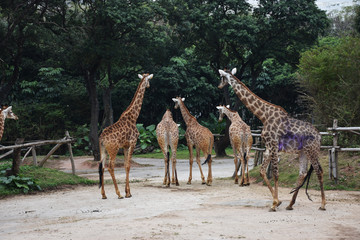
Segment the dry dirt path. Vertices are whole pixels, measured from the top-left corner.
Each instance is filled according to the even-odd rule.
[[[284,210],[291,198],[290,189],[280,188],[279,196],[283,203],[276,212],[268,212],[271,201],[269,190],[265,186],[253,184],[248,187],[241,187],[234,185],[232,180],[215,179],[211,187],[202,185],[197,174],[192,185],[186,185],[188,161],[179,161],[180,186],[162,187],[162,177],[163,173],[161,160],[138,160],[142,162],[153,161],[154,167],[140,167],[131,169],[132,182],[130,185],[133,198],[118,200],[112,185],[106,185],[108,200],[102,200],[98,186],[80,187],[55,192],[9,198],[0,200],[0,239],[88,239],[212,239],[331,239],[360,239],[360,192],[326,191],[327,203],[327,211],[319,211],[320,195],[318,191],[309,190],[314,202],[308,200],[303,189],[299,194],[298,199],[293,211]],[[232,160],[214,161],[214,175],[219,178],[222,173],[226,177],[232,174]],[[122,194],[124,195],[124,172],[122,168],[117,174]],[[193,168],[194,175],[199,169]]]

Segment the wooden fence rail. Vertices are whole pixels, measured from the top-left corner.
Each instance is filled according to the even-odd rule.
[[[23,162],[30,152],[32,153],[33,161],[34,166],[38,166],[42,167],[52,154],[54,154],[57,149],[63,144],[67,144],[70,157],[70,159],[72,167],[72,172],[75,176],[76,169],[75,171],[75,166],[73,156],[72,148],[71,143],[75,142],[77,140],[69,136],[68,130],[67,132],[66,130],[65,137],[59,140],[52,140],[36,141],[22,144],[18,144],[9,146],[2,146],[0,147],[0,151],[9,150],[9,151],[1,155],[0,154],[0,159],[11,154],[17,149],[19,149],[28,148],[23,158],[22,159]],[[49,145],[50,144],[56,144],[42,160],[38,163],[37,164],[36,147],[37,147],[45,145]]]

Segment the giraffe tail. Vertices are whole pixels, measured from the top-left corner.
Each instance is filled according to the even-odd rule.
[[[104,174],[103,168],[103,164],[106,164],[102,162],[104,161],[102,160],[105,160],[106,156],[106,150],[104,146],[102,145],[101,140],[99,145],[100,147],[100,161],[98,169],[99,175],[99,187],[100,189],[103,183],[103,172]]]
[[[304,180],[301,185],[293,189],[292,190],[290,193],[291,194],[297,191],[303,186],[306,181],[307,181],[306,188],[306,190],[305,191],[307,196],[310,201],[312,201],[312,200],[309,195],[308,192],[307,192],[310,179],[312,172],[314,169],[312,165],[310,165],[310,167],[308,171],[306,176],[305,176]]]
[[[211,138],[210,136],[209,147],[209,153],[206,159],[202,164],[203,165],[207,163],[208,163],[208,162],[211,158],[211,152],[212,148],[211,150],[212,146],[212,143]]]

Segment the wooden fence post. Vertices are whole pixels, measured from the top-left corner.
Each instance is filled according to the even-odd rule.
[[[338,123],[337,119],[334,119],[333,124],[333,129],[332,127],[333,135],[333,145],[331,149],[329,151],[329,177],[330,179],[334,179],[335,183],[336,184],[337,184],[338,174],[338,154],[337,150],[338,146],[338,133],[337,131]]]
[[[70,153],[70,159],[72,167],[72,172],[74,176],[75,174],[75,164],[74,162],[72,148],[71,143],[66,144],[68,145],[69,155]],[[65,134],[66,136],[66,137],[70,139],[70,136],[68,131],[67,130]]]
[[[18,175],[21,162],[21,147],[17,148],[15,148],[13,154],[13,161],[11,170],[8,170],[6,174],[8,176],[14,175],[16,176]],[[24,142],[24,138],[19,138],[15,140],[15,145],[19,145],[23,143]]]
[[[32,146],[32,151],[33,165],[36,166],[37,166],[37,162],[36,151],[35,146]]]

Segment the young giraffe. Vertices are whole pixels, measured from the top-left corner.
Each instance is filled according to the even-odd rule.
[[[127,198],[131,197],[129,182],[129,178],[130,164],[135,146],[138,139],[139,133],[136,127],[136,122],[140,112],[143,100],[145,89],[151,86],[149,82],[153,75],[145,74],[141,75],[137,75],[141,80],[134,96],[129,106],[122,114],[117,122],[110,126],[104,129],[99,138],[100,152],[101,158],[99,166],[99,172],[102,198],[106,199],[104,187],[104,170],[103,163],[106,159],[106,151],[109,155],[109,163],[108,170],[112,178],[116,193],[119,199],[123,198],[119,192],[114,173],[115,158],[120,147],[124,149],[124,158],[126,174],[126,183],[125,190],[126,194],[125,197]]]
[[[12,106],[3,105],[0,110],[0,139],[1,141],[4,131],[5,119],[11,119],[18,120],[18,118],[12,111]]]
[[[290,117],[286,111],[281,107],[267,102],[260,98],[248,89],[249,88],[233,75],[237,72],[235,67],[231,72],[227,71],[219,70],[221,81],[219,87],[220,89],[227,84],[231,85],[235,93],[244,104],[251,111],[262,121],[263,125],[262,138],[265,142],[266,150],[264,154],[264,161],[261,167],[260,173],[267,185],[273,197],[273,204],[270,210],[274,212],[281,203],[278,198],[278,180],[279,176],[278,167],[278,151],[282,151],[296,153],[299,155],[300,166],[299,177],[297,183],[297,187],[293,189],[294,194],[287,210],[292,210],[299,190],[306,180],[310,178],[311,172],[315,169],[320,185],[321,195],[322,201],[319,210],[325,210],[326,201],[323,186],[323,171],[318,159],[319,158],[321,137],[318,131],[310,124]],[[270,162],[273,166],[274,190],[271,186],[266,174],[266,169]],[[311,164],[310,169],[306,172],[309,160]]]
[[[165,175],[163,183],[165,185],[170,186],[170,170],[169,172],[170,159],[168,146],[170,146],[172,155],[171,157],[172,163],[172,178],[171,183],[179,186],[177,175],[176,166],[176,154],[178,142],[179,135],[178,126],[173,120],[172,115],[170,110],[168,109],[163,116],[162,120],[157,126],[156,130],[157,138],[159,145],[164,155],[165,165]]]
[[[186,137],[190,157],[189,161],[190,165],[190,170],[188,182],[187,184],[191,184],[192,176],[193,154],[193,147],[195,144],[196,152],[196,161],[199,167],[201,175],[202,180],[202,184],[206,184],[211,187],[212,181],[212,175],[211,164],[212,162],[211,153],[213,146],[214,141],[214,137],[210,130],[203,126],[199,124],[194,116],[192,116],[184,104],[185,98],[176,97],[172,99],[175,103],[175,109],[180,108],[182,115],[187,127],[185,134],[185,139]],[[203,164],[208,163],[208,177],[206,183],[202,170],[200,160],[200,151],[202,151],[206,159]]]
[[[251,148],[253,141],[250,128],[241,118],[237,112],[229,109],[229,106],[218,106],[216,107],[219,111],[219,121],[222,121],[224,114],[228,117],[231,122],[231,124],[229,128],[229,132],[230,142],[233,149],[234,154],[235,174],[235,184],[239,183],[238,182],[238,175],[237,173],[239,169],[241,160],[242,172],[239,186],[245,186],[250,185],[248,171],[248,166],[249,156]],[[238,158],[239,160],[239,166],[238,163]],[[244,175],[246,171],[246,176]]]

